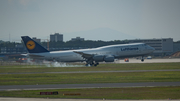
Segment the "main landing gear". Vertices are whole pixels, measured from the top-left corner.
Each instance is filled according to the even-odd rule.
[[[86,61],[86,66],[96,66],[100,64],[97,62],[94,63],[94,61]]]

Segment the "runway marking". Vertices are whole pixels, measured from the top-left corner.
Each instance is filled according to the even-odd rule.
[[[91,84],[61,84],[45,85],[12,85],[4,86],[0,86],[0,91],[4,91],[19,90],[37,90],[54,89],[75,89],[79,88],[77,89],[90,88],[115,88],[132,87],[161,87],[165,86],[163,87],[170,86],[180,86],[180,82],[146,82],[144,83],[107,83]]]
[[[126,70],[112,71],[79,71],[65,72],[34,72],[20,73],[0,73],[1,74],[47,74],[45,73],[53,74],[57,74],[55,73],[60,74],[64,74],[79,73],[111,73],[116,72],[116,73],[120,72],[118,73],[127,72],[154,72],[158,71],[156,72],[170,71],[180,71],[180,69],[171,69],[169,70]]]

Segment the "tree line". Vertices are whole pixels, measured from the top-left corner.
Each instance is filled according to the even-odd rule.
[[[4,48],[5,47],[10,48],[14,48],[16,44],[20,44],[19,43],[11,42],[7,41],[9,42],[5,42],[1,41],[0,46],[0,48]]]
[[[60,41],[56,42],[51,41],[49,42],[41,42],[40,44],[45,47],[47,48],[49,43],[49,48],[65,48],[74,49],[89,48],[94,48],[108,45],[121,44],[125,44],[130,42],[127,40],[119,40],[109,41],[105,41],[97,40],[99,41],[88,40],[82,41],[79,40],[75,41],[68,41],[64,42]],[[10,41],[6,42],[2,41],[0,43],[0,48],[5,48],[3,47],[10,48],[15,48],[17,44],[18,45],[22,45],[24,43],[12,42],[8,42]],[[180,43],[180,41],[176,41],[178,42],[173,42],[176,43]]]
[[[122,40],[109,41],[105,41],[97,40],[99,41],[88,40],[82,41],[78,40],[76,41],[70,41],[64,42],[60,41],[56,42],[50,41],[52,42],[41,42],[40,44],[45,47],[47,48],[48,43],[49,44],[49,48],[94,48],[102,46],[117,44],[124,44],[129,42],[126,40],[120,41]],[[5,48],[3,47],[10,48],[15,48],[17,44],[18,45],[22,44],[23,43],[13,42],[9,42],[9,41],[7,42],[1,42],[0,44],[0,48]]]

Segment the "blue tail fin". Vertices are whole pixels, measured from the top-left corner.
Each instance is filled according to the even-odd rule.
[[[21,36],[22,40],[23,40],[24,44],[26,47],[29,53],[37,53],[50,52],[38,43],[32,39],[28,36]]]

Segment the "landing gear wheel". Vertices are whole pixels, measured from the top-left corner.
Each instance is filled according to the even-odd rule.
[[[98,61],[96,64],[93,65],[95,66],[99,65]]]
[[[142,55],[141,61],[144,62],[144,57]]]

